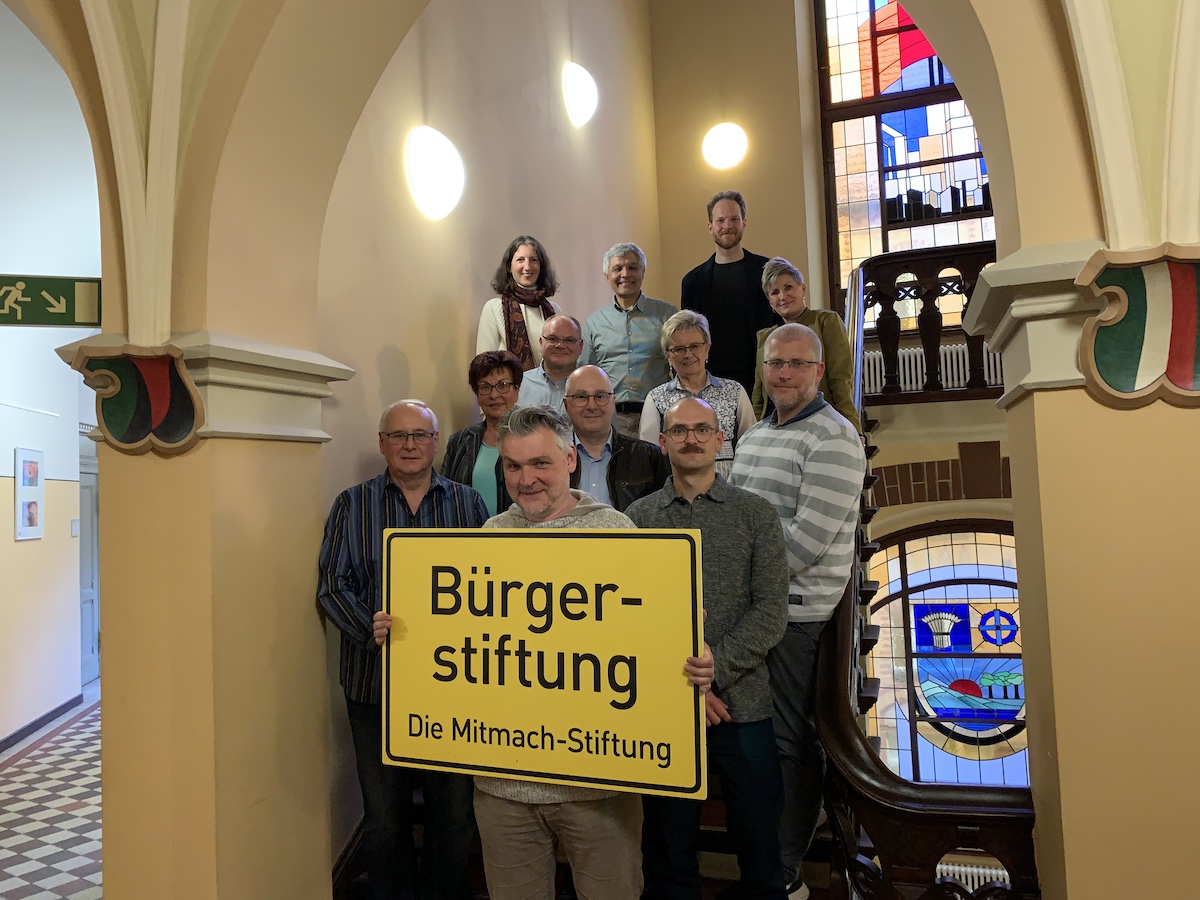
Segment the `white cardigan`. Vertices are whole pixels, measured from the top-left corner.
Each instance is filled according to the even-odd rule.
[[[476,353],[507,349],[506,336],[502,300],[498,296],[487,301],[482,311],[478,328]],[[541,366],[542,355],[539,341],[545,320],[540,308],[523,305],[522,310],[531,346],[535,366]],[[555,315],[562,313],[559,305],[550,300]]]

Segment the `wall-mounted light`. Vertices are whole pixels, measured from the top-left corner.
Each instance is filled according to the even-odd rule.
[[[702,153],[706,161],[716,169],[729,169],[741,162],[747,152],[748,140],[746,133],[740,126],[731,122],[725,122],[715,126],[708,131],[702,142]]]
[[[569,119],[577,127],[581,127],[591,119],[595,112],[598,102],[598,90],[595,81],[587,70],[574,62],[567,62],[563,65],[561,78],[563,95]]]
[[[404,167],[407,184],[411,195],[420,212],[427,218],[433,220],[442,219],[454,209],[462,195],[465,182],[465,172],[461,156],[451,141],[439,131],[428,126],[418,126],[407,135],[404,148]]]

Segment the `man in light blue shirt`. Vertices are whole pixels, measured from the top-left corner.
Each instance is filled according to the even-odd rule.
[[[547,319],[543,326],[540,341],[542,360],[541,365],[525,373],[516,406],[546,405],[565,415],[564,398],[567,379],[577,366],[582,349],[581,328],[579,321],[571,316],[560,314]]]
[[[635,243],[620,243],[608,250],[603,261],[604,275],[614,295],[613,303],[598,310],[587,319],[583,331],[583,349],[580,364],[601,366],[613,380],[615,395],[614,426],[623,434],[637,438],[642,408],[649,390],[667,381],[670,375],[660,338],[662,325],[677,309],[671,304],[644,296],[641,289],[646,267],[646,255]]]

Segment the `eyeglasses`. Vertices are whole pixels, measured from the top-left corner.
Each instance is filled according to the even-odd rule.
[[[800,360],[796,359],[789,360],[775,359],[764,359],[763,364],[768,368],[775,371],[779,371],[786,367],[790,369],[802,369],[805,367],[819,365],[821,361]]]
[[[507,395],[513,387],[514,383],[510,381],[502,381],[495,384],[480,382],[475,390],[477,394],[483,396],[488,396],[494,391],[501,395]]]
[[[705,443],[719,430],[711,425],[703,423],[694,427],[689,427],[681,425],[676,425],[666,429],[663,433],[676,443],[681,443],[686,440],[689,433],[693,433],[699,443]]]
[[[561,338],[553,336],[542,336],[541,340],[551,346],[566,346],[570,347],[582,342],[581,339],[572,337],[565,338]]]
[[[384,433],[384,437],[393,445],[402,446],[411,438],[416,445],[420,446],[424,446],[430,443],[438,433],[420,430],[412,432],[398,431]]]
[[[700,342],[683,346],[669,347],[666,352],[670,355],[677,356],[682,356],[688,353],[698,356],[702,348],[707,347],[707,342]]]
[[[614,396],[614,392],[596,392],[592,394],[582,393],[571,394],[566,396],[566,400],[570,401],[575,408],[582,408],[586,407],[589,401],[593,401],[599,406],[607,405],[611,401]]]

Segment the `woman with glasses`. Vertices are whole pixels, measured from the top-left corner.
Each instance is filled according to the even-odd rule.
[[[512,500],[506,489],[498,447],[498,424],[501,416],[515,405],[524,373],[519,359],[507,350],[493,350],[478,354],[470,363],[468,374],[469,385],[476,396],[484,420],[450,435],[440,474],[453,481],[471,486],[482,496],[491,517],[508,509]]]
[[[817,333],[822,345],[822,357],[826,368],[817,388],[828,402],[861,434],[861,424],[853,402],[852,377],[853,368],[848,338],[840,317],[833,311],[807,308],[807,286],[799,270],[785,259],[776,256],[766,263],[761,279],[762,288],[773,310],[783,318],[785,324],[796,323],[807,326]],[[757,351],[756,374],[752,398],[754,412],[760,418],[766,417],[768,400],[764,387],[762,366],[766,339],[778,325],[757,332]]]
[[[556,293],[558,286],[556,274],[543,246],[535,237],[521,234],[510,242],[493,277],[492,287],[499,295],[487,301],[481,315],[477,336],[477,353],[507,349],[518,358],[522,371],[530,370],[541,364],[542,356],[539,341],[545,320],[561,312],[561,308],[549,299]]]
[[[732,466],[737,438],[757,421],[745,388],[738,381],[712,376],[706,369],[711,341],[709,324],[706,316],[691,310],[682,310],[669,318],[663,325],[660,340],[669,365],[675,375],[673,379],[649,391],[641,415],[639,435],[643,440],[657,443],[665,412],[678,401],[688,397],[697,397],[707,402],[716,412],[720,427],[725,435],[725,443],[718,453],[715,464],[716,472],[727,479]]]

